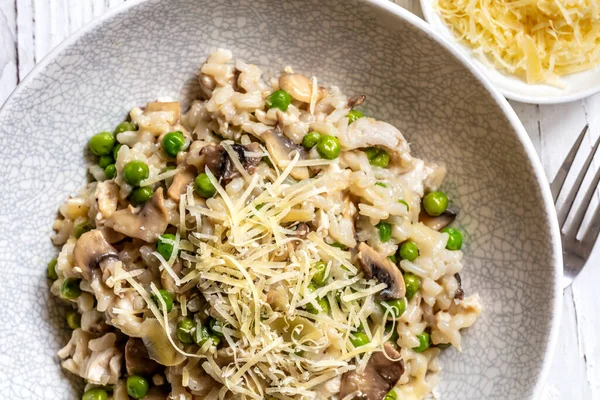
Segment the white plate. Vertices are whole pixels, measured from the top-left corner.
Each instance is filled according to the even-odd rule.
[[[565,85],[563,89],[541,84],[530,85],[518,78],[498,70],[491,63],[476,56],[469,47],[459,42],[447,26],[443,22],[434,8],[435,0],[420,0],[422,10],[425,18],[435,31],[439,33],[469,59],[507,98],[522,102],[536,104],[552,104],[563,103],[577,100],[587,97],[600,91],[600,67],[587,71],[561,78]]]

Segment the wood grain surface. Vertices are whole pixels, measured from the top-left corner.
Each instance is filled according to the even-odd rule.
[[[16,86],[46,54],[67,37],[93,19],[122,4],[126,0],[0,0],[0,105],[7,98]],[[600,399],[600,297],[597,292],[600,287],[600,250],[598,245],[595,255],[575,283],[564,292],[562,324],[552,368],[542,397],[548,400],[568,399],[573,400]],[[585,125],[589,124],[591,134],[582,146],[591,150],[592,140],[600,136],[600,94],[583,100],[561,105],[533,105],[510,102],[521,119],[540,157],[547,176],[552,179],[577,136]],[[417,0],[395,0],[396,3],[421,16],[421,11]],[[600,157],[596,157],[595,166],[600,166]],[[583,160],[578,157],[576,164],[581,164]],[[593,202],[598,205],[598,195]]]

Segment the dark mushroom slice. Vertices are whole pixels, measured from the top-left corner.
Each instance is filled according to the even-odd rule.
[[[380,292],[380,299],[385,300],[401,299],[405,297],[406,289],[402,274],[395,264],[387,258],[383,257],[367,244],[363,242],[358,245],[358,260],[365,276],[369,279],[375,278],[379,281],[387,284],[387,288]]]
[[[458,214],[458,209],[455,207],[449,207],[446,211],[439,216],[435,217],[428,215],[425,211],[421,211],[419,215],[419,221],[430,228],[439,231],[452,223]]]
[[[168,225],[168,212],[164,204],[163,189],[158,187],[150,201],[146,202],[139,212],[135,212],[134,208],[130,206],[125,209],[119,210],[112,214],[106,221],[106,225],[118,232],[122,233],[127,236],[140,239],[146,242],[155,242],[158,238],[158,236],[164,233]]]
[[[344,398],[352,393],[356,393],[353,399],[370,400],[382,400],[385,396],[397,383],[404,372],[404,364],[399,352],[389,343],[385,343],[384,348],[384,352],[377,352],[372,355],[361,375],[355,370],[347,372],[342,376],[339,398]],[[385,352],[388,357],[383,353]]]
[[[297,225],[295,232],[293,236],[294,236],[305,239],[306,237],[310,231],[309,227],[306,223],[302,222]]]
[[[366,99],[366,95],[358,95],[360,96],[355,96],[348,99],[347,106],[347,107],[352,109],[353,108],[357,107],[364,103],[364,102]]]
[[[148,351],[142,339],[136,338],[129,338],[125,346],[125,361],[127,373],[130,375],[135,375],[150,376],[159,372],[164,368],[149,357]]]
[[[462,288],[462,282],[461,277],[459,273],[456,273],[454,276],[457,281],[458,285],[458,289],[455,292],[454,299],[461,300],[465,299],[464,298],[464,291]]]
[[[225,180],[229,180],[239,176],[239,172],[228,154],[222,145],[207,145],[200,151],[200,155],[204,155],[204,163],[217,178],[222,178]],[[256,167],[262,159],[262,156],[251,156],[250,153],[260,153],[261,149],[258,143],[253,143],[246,145],[232,144],[231,147],[236,154],[238,159],[244,168],[249,174],[253,174]]]
[[[279,168],[283,169],[287,167],[287,163],[293,159],[292,154],[294,152],[298,152],[300,159],[306,159],[307,153],[303,146],[295,144],[293,141],[283,135],[279,129],[273,129],[263,133],[262,138],[265,141],[266,147],[271,156]],[[294,167],[290,173],[293,178],[299,180],[309,179],[309,172],[308,167]]]
[[[81,269],[83,277],[89,281],[92,277],[92,270],[99,267],[104,272],[110,265],[118,260],[118,254],[114,247],[110,245],[100,230],[95,229],[81,235],[74,246],[73,255],[75,265]]]
[[[167,191],[167,196],[173,200],[179,203],[181,197],[186,191],[189,184],[194,181],[197,174],[197,171],[195,167],[191,165],[187,165],[181,169],[174,175],[173,180]]]

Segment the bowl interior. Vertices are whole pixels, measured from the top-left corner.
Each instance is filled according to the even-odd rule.
[[[456,49],[473,63],[477,69],[483,73],[507,98],[518,101],[535,104],[552,104],[568,102],[582,99],[600,91],[600,67],[563,77],[561,81],[564,87],[558,87],[545,84],[530,85],[523,80],[498,69],[487,60],[475,56],[471,48],[458,41],[456,37],[434,9],[435,0],[420,0],[421,6],[425,19],[429,22],[433,29],[452,44]]]
[[[317,76],[322,83],[339,85],[348,95],[367,94],[364,113],[395,124],[411,142],[414,153],[426,159],[442,161],[450,168],[444,188],[461,210],[458,223],[466,233],[464,284],[467,295],[479,291],[486,309],[479,321],[465,333],[463,353],[448,349],[442,357],[443,372],[440,390],[444,398],[479,399],[531,398],[537,387],[556,319],[556,243],[536,172],[528,152],[501,107],[467,68],[427,33],[378,3],[310,0],[295,2],[265,0],[212,2],[192,0],[165,2],[151,0],[134,4],[109,16],[64,45],[28,78],[0,111],[0,158],[3,168],[0,220],[5,231],[0,240],[3,303],[0,318],[8,328],[0,333],[5,364],[11,367],[0,370],[0,380],[12,382],[6,398],[66,398],[76,393],[57,364],[56,350],[67,342],[62,309],[50,299],[45,274],[46,263],[56,252],[50,242],[51,226],[59,204],[85,182],[85,145],[92,133],[111,128],[124,118],[131,107],[159,97],[169,96],[182,99],[193,97],[197,87],[194,74],[210,52],[218,47],[230,48],[236,57],[276,72],[291,64],[296,70]]]

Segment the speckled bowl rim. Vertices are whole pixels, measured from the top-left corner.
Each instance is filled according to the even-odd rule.
[[[445,49],[466,67],[487,90],[492,98],[500,108],[508,119],[525,151],[539,185],[545,210],[549,223],[554,262],[554,285],[551,329],[547,344],[542,368],[534,388],[533,399],[540,399],[549,372],[557,342],[562,312],[562,278],[563,274],[562,247],[560,237],[560,232],[554,205],[546,176],[533,144],[520,120],[506,99],[480,71],[444,37],[431,28],[428,23],[404,8],[388,0],[359,0],[369,3],[410,24],[419,29]],[[0,109],[0,115],[8,109],[7,105],[38,77],[55,58],[78,40],[114,16],[143,3],[148,0],[131,0],[115,8],[96,18],[75,32],[57,46],[39,62],[10,95]]]

